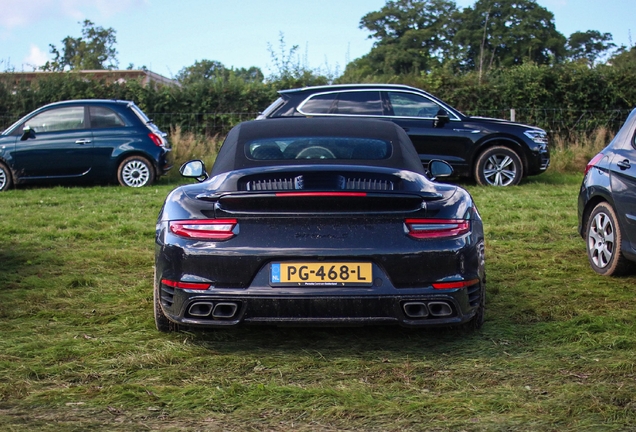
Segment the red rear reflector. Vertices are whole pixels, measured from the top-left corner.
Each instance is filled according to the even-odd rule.
[[[153,141],[156,146],[163,146],[163,141],[161,137],[154,133],[149,133],[148,135],[151,140]]]
[[[362,192],[281,192],[274,194],[278,197],[311,197],[309,196],[318,197],[366,197],[368,193]]]
[[[408,231],[408,235],[414,238],[421,239],[433,238],[450,237],[464,234],[470,231],[470,221],[466,220],[446,219],[406,219],[405,223]]]
[[[604,157],[603,153],[599,153],[590,160],[586,166],[584,173],[585,176],[591,168],[595,165]]]
[[[234,230],[238,223],[236,219],[211,219],[209,220],[190,220],[170,221],[169,226],[171,232],[179,236],[194,239],[217,240],[227,240],[235,236]]]
[[[479,283],[479,279],[475,279],[471,280],[464,281],[448,282],[438,282],[432,284],[433,288],[438,289],[454,289],[463,288],[474,285]]]
[[[207,283],[195,283],[187,282],[173,281],[166,279],[162,279],[161,282],[163,284],[174,288],[187,289],[207,290],[211,284]]]

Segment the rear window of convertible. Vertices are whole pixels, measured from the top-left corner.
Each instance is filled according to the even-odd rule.
[[[378,139],[341,137],[291,137],[289,138],[270,138],[253,140],[245,144],[245,153],[248,158],[254,160],[332,159],[341,160],[378,160],[390,158],[392,147],[390,142]]]

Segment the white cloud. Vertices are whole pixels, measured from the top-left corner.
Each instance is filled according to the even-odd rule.
[[[95,21],[99,18],[107,18],[131,8],[147,4],[149,0],[27,0],[2,0],[2,13],[0,13],[0,28],[7,30],[33,24],[40,20],[70,17],[77,20],[82,20],[88,18]]]
[[[22,64],[31,68],[36,69],[45,64],[49,60],[49,56],[47,52],[41,50],[37,45],[31,44],[30,48],[30,52],[28,56],[23,59]]]

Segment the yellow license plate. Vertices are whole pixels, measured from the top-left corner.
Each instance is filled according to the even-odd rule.
[[[295,262],[293,263],[272,263],[270,267],[270,285],[320,286],[343,286],[347,285],[362,286],[372,286],[372,263],[366,263],[336,262],[302,263]]]

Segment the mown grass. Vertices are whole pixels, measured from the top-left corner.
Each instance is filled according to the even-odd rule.
[[[0,430],[193,430],[323,430],[468,430],[636,430],[636,310],[633,305],[635,277],[605,279],[593,273],[587,263],[582,239],[577,235],[576,198],[582,175],[546,173],[509,189],[484,188],[466,184],[479,206],[486,225],[488,285],[486,323],[481,331],[469,334],[453,330],[413,331],[396,327],[345,328],[341,329],[247,327],[225,331],[160,334],[154,328],[152,316],[152,280],[154,222],[165,195],[176,185],[167,182],[138,190],[117,187],[23,188],[0,194]]]

